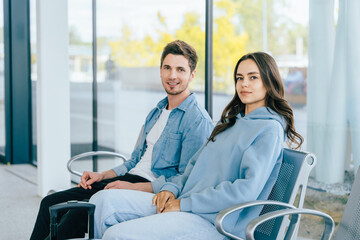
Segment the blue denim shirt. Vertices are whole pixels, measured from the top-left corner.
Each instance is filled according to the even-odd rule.
[[[152,183],[154,193],[159,192],[162,185],[176,175],[184,173],[186,167],[188,162],[191,158],[207,140],[211,133],[214,127],[212,120],[204,108],[197,103],[194,92],[183,101],[177,108],[173,109],[169,116],[167,123],[160,137],[154,146],[152,156],[151,171],[158,177]],[[132,169],[140,160],[146,149],[146,137],[158,119],[162,111],[166,106],[168,102],[167,97],[158,103],[156,107],[147,116],[142,135],[139,143],[134,150],[130,159],[123,164],[113,169],[118,176],[123,175]]]

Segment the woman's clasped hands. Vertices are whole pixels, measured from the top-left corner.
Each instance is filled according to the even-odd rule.
[[[157,207],[157,213],[172,212],[180,212],[180,199],[176,199],[173,193],[169,191],[163,191],[158,193],[153,197],[152,204]]]

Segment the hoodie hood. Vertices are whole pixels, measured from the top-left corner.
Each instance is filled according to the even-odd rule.
[[[286,121],[283,116],[282,116],[270,108],[263,106],[265,107],[261,107],[254,110],[245,116],[245,114],[246,113],[242,112],[237,115],[237,119],[242,118],[245,120],[250,119],[255,120],[253,119],[272,120],[270,119],[275,120],[280,123],[285,133],[286,125],[287,125]]]

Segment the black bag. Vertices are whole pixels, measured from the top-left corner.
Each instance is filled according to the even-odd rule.
[[[93,239],[94,237],[94,217],[95,205],[91,203],[86,202],[72,201],[68,201],[68,202],[57,204],[50,207],[49,206],[50,216],[50,239],[52,240],[56,240],[57,238],[58,232],[58,226],[57,219],[58,213],[60,210],[81,209],[87,209],[88,213],[88,229],[89,239]]]

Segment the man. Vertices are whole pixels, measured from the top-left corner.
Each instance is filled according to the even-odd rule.
[[[162,53],[160,71],[162,84],[167,94],[166,98],[160,101],[156,107],[149,113],[146,119],[140,141],[132,153],[130,160],[115,168],[101,173],[93,172],[84,172],[78,187],[49,195],[42,200],[38,215],[32,235],[30,240],[38,240],[46,238],[49,234],[49,207],[55,204],[71,200],[81,200],[88,199],[99,190],[106,189],[129,189],[150,192],[158,192],[162,185],[173,177],[183,173],[189,160],[206,141],[214,127],[211,119],[207,113],[197,102],[194,95],[188,88],[196,73],[197,55],[195,50],[185,42],[178,40],[168,44]],[[87,215],[84,211],[70,210],[62,218],[59,225],[59,239],[68,238],[83,237],[86,231]]]

